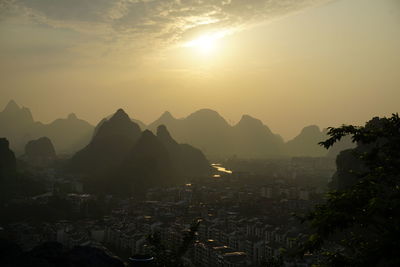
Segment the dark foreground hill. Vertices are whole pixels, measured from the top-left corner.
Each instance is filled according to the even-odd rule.
[[[110,119],[101,122],[89,144],[84,148],[76,153],[72,158],[70,163],[72,170],[80,173],[98,175],[115,168],[119,167],[141,135],[140,129],[138,125],[130,120],[129,116],[120,108]]]
[[[167,150],[171,158],[174,167],[178,172],[180,176],[186,175],[187,176],[203,176],[209,174],[209,163],[202,151],[190,145],[186,144],[178,144],[172,137],[168,131],[166,125],[160,125],[157,129],[157,136],[158,140],[162,143]]]
[[[69,163],[70,170],[88,177],[88,187],[96,190],[100,190],[111,193],[132,194],[143,194],[147,188],[160,186],[168,186],[184,182],[190,177],[207,175],[209,171],[209,163],[201,151],[189,145],[178,144],[170,135],[165,126],[160,126],[157,135],[148,130],[141,132],[139,126],[120,108],[110,119],[102,121],[91,141],[87,146],[72,157]]]
[[[16,159],[13,151],[11,150],[10,149],[8,140],[4,138],[0,138],[0,183],[10,179],[16,174]]]
[[[52,142],[48,137],[42,137],[36,140],[32,140],[27,143],[25,147],[25,153],[23,159],[31,165],[34,166],[44,166],[42,167],[48,166],[57,159],[56,152]]]

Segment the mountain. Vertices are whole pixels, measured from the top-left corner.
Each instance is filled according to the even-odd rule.
[[[15,102],[16,101],[11,100],[0,114],[0,136],[6,137],[10,142],[12,148],[18,152],[22,152],[23,148],[27,141],[35,137],[36,128],[41,125],[36,125],[31,114],[30,110],[24,107],[20,108]]]
[[[29,141],[25,147],[25,152],[24,159],[29,163],[34,166],[46,166],[53,162],[57,159],[56,153],[53,145],[51,141],[48,137],[42,137],[36,140]]]
[[[9,147],[9,142],[8,140],[4,138],[0,138],[0,182],[2,182],[8,179],[16,174],[16,159],[14,153]]]
[[[84,147],[89,142],[93,132],[94,127],[86,121],[80,119],[72,112],[67,118],[63,119],[58,119],[47,125],[45,125],[43,135],[49,137],[54,143],[55,147],[59,153],[63,153],[70,154],[75,152]]]
[[[227,154],[231,154],[232,148],[231,146],[232,142],[232,128],[220,114],[215,111],[208,109],[201,109],[191,114],[182,121],[182,126],[179,133],[175,134],[171,129],[171,133],[175,136],[179,142],[189,144],[199,148],[205,153],[209,155],[216,156]],[[168,128],[171,128],[167,125]]]
[[[100,190],[104,192],[129,195],[133,194],[142,197],[148,187],[172,185],[186,182],[189,177],[201,177],[209,174],[209,164],[203,153],[198,149],[186,144],[178,144],[171,136],[165,126],[158,126],[157,135],[148,130],[141,132],[139,126],[131,120],[123,110],[119,109],[111,118],[102,120],[96,128],[96,132],[88,146],[78,152],[71,158],[69,167],[72,171],[86,176],[86,185],[95,191]]]
[[[318,143],[327,139],[328,137],[325,130],[321,131],[319,127],[315,125],[311,125],[306,127],[302,129],[301,133],[293,139],[286,143],[286,153],[291,156],[297,157],[301,156],[316,157],[322,157],[327,155],[327,150],[318,144]]]
[[[301,156],[310,157],[336,157],[340,151],[354,147],[350,140],[345,138],[336,144],[328,151],[321,147],[318,143],[328,138],[326,130],[320,130],[318,126],[314,125],[305,127],[295,138],[285,143],[280,135],[274,133],[265,125],[260,120],[247,115],[243,115],[240,121],[235,125],[231,125],[216,111],[209,109],[201,109],[184,118],[177,119],[169,112],[165,112],[155,121],[148,126],[151,131],[156,132],[158,126],[165,125],[169,130],[172,136],[180,143],[185,143],[199,148],[210,158],[220,159],[235,156],[242,158],[256,158],[297,157]]]
[[[292,157],[323,157],[336,158],[339,154],[342,151],[356,147],[354,143],[352,143],[351,138],[345,137],[336,143],[328,150],[319,145],[319,142],[324,141],[329,137],[326,129],[322,130],[316,125],[312,125],[306,127],[302,129],[301,133],[291,140],[285,144],[286,155]]]
[[[147,126],[139,120],[130,118],[131,122],[141,130],[148,129],[156,133],[158,126],[165,125],[177,142],[187,144],[198,148],[210,158],[220,159],[235,156],[242,158],[265,158],[301,156],[307,156],[318,157],[322,156],[335,157],[340,151],[352,147],[352,143],[345,139],[334,146],[327,152],[317,144],[326,138],[326,133],[315,126],[309,126],[304,128],[299,135],[285,144],[280,136],[274,133],[259,120],[248,115],[243,115],[241,119],[236,125],[232,126],[216,111],[209,109],[201,109],[184,118],[177,119],[170,112],[166,111],[155,121]],[[23,154],[23,149],[28,141],[44,136],[50,137],[56,150],[61,154],[73,154],[86,146],[93,139],[104,122],[109,121],[112,116],[105,118],[95,128],[85,121],[78,119],[76,115],[72,113],[66,119],[58,119],[48,124],[35,122],[29,109],[19,107],[14,101],[10,101],[0,115],[0,136],[6,137],[10,140],[11,148],[19,155]]]
[[[259,120],[252,117],[248,115],[243,115],[241,119],[233,128],[234,136],[233,140],[236,140],[232,145],[235,151],[234,151],[236,155],[245,155],[245,157],[254,158],[260,158],[282,156],[284,155],[284,142],[282,138],[278,135],[272,133],[270,129]]]
[[[23,128],[33,123],[33,117],[29,109],[28,109],[24,107],[20,108],[16,103],[15,101],[11,100],[0,114],[0,123],[3,124],[7,123],[12,124],[14,124],[15,129],[16,128]]]
[[[165,125],[160,125],[157,129],[157,137],[161,142],[167,150],[174,165],[176,170],[178,171],[181,176],[199,176],[208,175],[209,173],[210,164],[202,152],[198,149],[190,145],[186,144],[178,144],[171,136],[167,129]]]
[[[280,136],[272,133],[268,127],[262,124],[262,122],[249,116],[245,115],[237,125],[231,126],[220,114],[213,110],[209,109],[201,109],[182,119],[175,119],[169,112],[165,112],[159,119],[149,125],[149,130],[156,131],[157,127],[164,124],[179,143],[186,143],[199,148],[209,157],[229,157],[235,155],[242,157],[268,157],[281,156],[283,153],[283,141]]]
[[[91,141],[86,147],[75,154],[70,161],[70,166],[73,171],[89,174],[99,174],[114,168],[122,164],[123,161],[141,135],[141,131],[139,127],[136,123],[132,122],[128,115],[120,108],[111,118],[102,120],[96,128],[97,129]]]
[[[171,113],[167,111],[165,111],[160,117],[148,126],[148,130],[149,129],[154,132],[155,132],[158,126],[163,125],[169,125],[167,126],[171,129],[175,129],[177,127],[178,127],[180,120],[177,119],[173,117]]]
[[[113,115],[113,114],[104,118],[98,123],[93,132],[93,136],[97,134],[98,130],[104,122],[110,119]],[[147,125],[145,124],[141,121],[137,119],[130,118],[132,122],[133,122],[139,126],[140,130],[144,130],[147,129]]]
[[[44,123],[34,121],[31,111],[27,108],[23,107],[19,107],[15,101],[11,100],[0,114],[0,135],[9,138],[12,149],[18,154],[23,154],[24,148],[28,141],[36,139],[43,136],[49,137],[54,143],[56,150],[61,153],[71,154],[85,146],[89,141],[93,131],[93,126],[86,122],[77,118],[75,114],[71,114],[65,119],[58,119],[49,124],[42,124]]]
[[[172,162],[169,152],[159,139],[149,130],[145,130],[137,142],[130,151],[119,169],[119,173],[115,182],[111,180],[112,184],[108,187],[117,189],[116,192],[128,194],[133,193],[142,196],[146,189],[153,187],[172,185],[180,181],[174,165]]]
[[[147,129],[147,125],[140,120],[131,118],[131,120],[139,126],[141,130],[143,130]]]

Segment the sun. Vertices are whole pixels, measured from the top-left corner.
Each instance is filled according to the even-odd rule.
[[[202,54],[210,54],[216,51],[218,47],[218,41],[228,34],[228,31],[219,31],[217,32],[209,33],[202,35],[199,37],[183,44],[184,47],[194,48]]]
[[[204,54],[208,54],[216,50],[217,46],[217,39],[210,35],[204,35],[200,37],[185,44],[186,47],[191,47],[196,49],[200,52]]]

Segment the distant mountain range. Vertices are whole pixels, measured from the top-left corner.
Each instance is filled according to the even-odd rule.
[[[206,154],[212,157],[220,157],[233,156],[253,158],[283,156],[284,154],[284,141],[279,135],[273,134],[267,126],[263,125],[261,121],[253,118],[247,115],[243,116],[239,123],[234,126],[229,125],[226,120],[215,111],[208,109],[202,109],[191,114],[187,117],[183,119],[175,119],[169,112],[165,112],[160,118],[147,127],[153,132],[158,125],[165,125],[176,138],[179,142],[188,143],[200,148]]]
[[[259,120],[248,115],[243,115],[241,119],[237,124],[232,126],[221,116],[215,111],[208,109],[201,109],[189,115],[188,117],[180,119],[175,118],[168,112],[163,113],[160,118],[146,127],[153,132],[160,125],[165,125],[178,142],[191,144],[199,148],[208,156],[214,158],[229,157],[236,156],[240,158],[263,158],[288,157],[325,157],[323,156],[335,157],[342,150],[349,148],[354,147],[350,140],[345,139],[337,144],[328,151],[317,144],[327,138],[327,130],[322,130],[317,126],[313,125],[305,127],[298,136],[285,143],[280,135],[274,133],[265,125]]]
[[[136,126],[134,132],[148,129],[155,134],[158,126],[165,125],[178,143],[185,143],[201,149],[208,158],[223,158],[235,156],[242,158],[266,158],[300,156],[322,157],[321,156],[335,157],[340,151],[355,146],[348,140],[342,141],[328,151],[319,146],[317,143],[327,138],[325,130],[321,130],[315,125],[305,127],[298,136],[285,143],[280,135],[274,133],[259,120],[248,115],[243,115],[240,121],[235,125],[231,125],[220,115],[215,111],[208,109],[201,109],[184,118],[175,118],[168,112],[163,113],[157,120],[147,126],[138,119],[129,118]],[[53,143],[58,154],[73,154],[86,146],[96,134],[104,122],[109,120],[110,116],[104,119],[95,127],[80,119],[74,114],[69,115],[66,119],[59,119],[49,124],[34,121],[32,114],[28,108],[18,106],[14,101],[10,101],[0,115],[0,137],[6,137],[10,142],[11,147],[19,156],[23,153],[25,145],[30,141],[42,137],[48,137]]]
[[[81,148],[88,143],[93,132],[94,127],[87,122],[83,120],[78,119],[75,114],[70,114],[66,119],[58,119],[48,124],[44,124],[40,122],[34,121],[31,111],[27,108],[18,106],[14,101],[10,101],[2,112],[0,112],[0,137],[6,137],[10,142],[11,147],[17,155],[23,154],[25,145],[30,141],[45,136],[51,139],[58,153],[63,153],[70,154]]]

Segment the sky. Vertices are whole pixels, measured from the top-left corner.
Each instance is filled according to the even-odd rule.
[[[244,113],[260,119],[274,131],[288,140],[299,133],[304,126],[315,124],[322,128],[344,124],[362,124],[374,116],[388,116],[400,110],[400,0],[143,0],[0,0],[0,109],[11,99],[31,109],[36,120],[47,122],[74,113],[93,124],[122,106],[131,117],[150,123],[168,109],[176,118],[184,117],[201,108],[210,108],[216,110],[231,123],[236,123]]]

